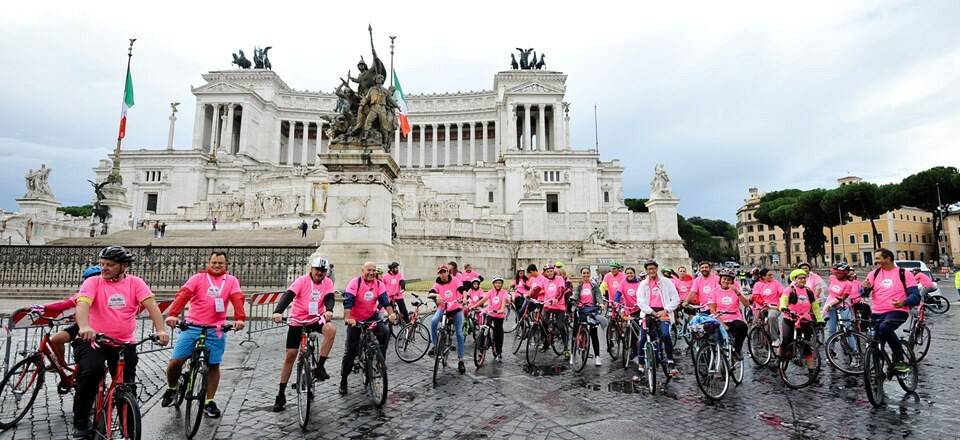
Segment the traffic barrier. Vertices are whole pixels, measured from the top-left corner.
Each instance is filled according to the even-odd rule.
[[[249,301],[250,306],[246,326],[247,332],[246,337],[240,344],[241,346],[248,342],[254,345],[259,348],[259,344],[253,340],[253,334],[284,327],[286,324],[277,324],[272,321],[271,317],[276,304],[285,292],[267,292],[265,293],[257,293],[250,296]]]

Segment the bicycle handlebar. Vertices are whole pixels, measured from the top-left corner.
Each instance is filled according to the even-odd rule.
[[[181,322],[177,324],[176,328],[182,331],[184,331],[191,327],[198,328],[202,330],[215,329],[225,332],[228,332],[234,330],[233,324],[225,324],[217,326],[202,325],[193,323],[189,323],[185,321],[181,321]]]
[[[139,346],[148,341],[157,342],[159,341],[159,336],[155,334],[152,334],[145,338],[133,343],[119,341],[111,337],[101,333],[98,333],[95,338],[94,342],[99,345],[116,347],[127,346]]]

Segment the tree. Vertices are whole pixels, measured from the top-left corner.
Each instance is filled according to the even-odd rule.
[[[808,261],[813,261],[818,257],[822,257],[825,253],[825,247],[823,230],[828,222],[828,215],[821,207],[821,203],[827,191],[823,189],[813,189],[801,193],[797,200],[797,205],[800,215],[800,222],[804,229],[803,235],[804,241],[804,248]]]
[[[715,234],[702,225],[705,224],[715,225],[719,222],[730,224],[719,220],[711,220],[694,217],[689,221],[678,214],[678,231],[691,258],[698,261],[727,261],[737,259],[738,255],[737,250],[726,245],[724,241],[716,238]],[[734,239],[736,237],[734,228]]]
[[[798,189],[788,189],[767,193],[761,198],[760,203],[754,216],[759,222],[771,227],[778,227],[783,231],[786,248],[786,264],[789,265],[792,260],[792,236],[791,231],[792,227],[799,224],[798,199],[802,191]]]
[[[92,205],[83,205],[81,206],[69,206],[61,207],[57,208],[57,210],[71,216],[84,218],[92,216]]]
[[[820,209],[824,212],[825,218],[824,226],[828,228],[830,233],[830,250],[831,262],[836,263],[833,258],[836,254],[833,241],[834,233],[833,228],[840,225],[849,220],[848,216],[848,212],[843,209],[844,206],[841,192],[837,189],[826,190],[820,202]]]
[[[938,242],[943,226],[940,222],[940,212],[947,214],[949,206],[960,201],[960,175],[957,168],[951,167],[938,166],[912,175],[905,178],[901,181],[895,193],[899,206],[912,206],[932,213],[933,230]],[[935,254],[939,261],[940,248],[938,244]]]
[[[645,204],[649,200],[642,198],[638,199],[630,198],[626,198],[624,201],[625,206],[632,212],[649,212],[649,211]]]
[[[735,226],[723,220],[717,219],[707,219],[699,217],[691,217],[688,221],[692,224],[699,225],[709,232],[713,236],[718,237],[722,237],[728,240],[737,240],[737,232]]]
[[[876,226],[875,219],[888,211],[890,207],[884,206],[883,199],[890,203],[891,198],[883,195],[889,194],[893,191],[893,187],[885,187],[883,190],[875,184],[867,182],[861,182],[842,186],[837,189],[840,198],[851,214],[859,216],[863,218],[869,219],[873,237],[873,246],[875,250],[879,248],[879,234]]]

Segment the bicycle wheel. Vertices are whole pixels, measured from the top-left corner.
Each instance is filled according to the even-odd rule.
[[[570,334],[570,330],[564,329],[565,333],[561,333],[559,326],[552,324],[550,325],[553,335],[550,340],[552,349],[556,356],[560,356],[564,354],[564,343],[566,342],[566,338],[563,337],[563,334]]]
[[[904,352],[907,358],[906,361],[909,367],[908,373],[897,373],[896,376],[901,388],[907,393],[915,393],[918,383],[918,373],[917,362],[912,348],[904,345]]]
[[[173,406],[178,409],[184,400],[187,391],[187,387],[189,380],[189,375],[192,365],[189,360],[182,366],[181,374],[178,379],[177,390]]]
[[[703,345],[697,351],[695,355],[694,370],[698,387],[705,396],[711,400],[719,400],[724,396],[729,387],[729,373],[724,362],[719,358],[714,345]]]
[[[578,328],[573,346],[574,351],[572,355],[574,360],[575,371],[580,372],[583,370],[589,357],[590,347],[590,341],[589,332],[586,325],[580,325]]]
[[[869,343],[868,337],[861,333],[854,331],[840,331],[832,335],[826,342],[826,356],[829,364],[833,367],[848,375],[857,375],[863,373],[863,362],[865,350]]]
[[[645,369],[645,373],[648,391],[654,396],[656,393],[657,366],[656,355],[653,343],[648,340],[644,345]]]
[[[783,382],[791,389],[799,389],[808,386],[815,378],[818,370],[817,363],[818,353],[805,341],[794,341],[786,347],[786,356],[781,357],[779,364],[779,374]],[[807,359],[805,353],[810,353],[812,367],[808,365]]]
[[[513,305],[512,301],[508,301],[505,308],[505,316],[503,322],[503,329],[504,333],[508,334],[513,332],[517,327],[519,322],[519,318],[516,313]]]
[[[517,329],[514,339],[514,345],[513,354],[516,355],[520,350],[523,346],[524,342],[528,336],[529,328],[529,323],[524,319],[519,322]]]
[[[125,390],[119,390],[114,394],[112,404],[109,406],[110,410],[109,418],[111,423],[109,430],[106,428],[104,415],[99,415],[100,423],[97,424],[98,438],[109,439],[140,440],[141,434],[141,417],[138,400],[132,391]]]
[[[606,339],[606,349],[613,361],[617,361],[621,352],[620,347],[622,341],[615,324],[612,321],[607,328],[605,337]]]
[[[943,314],[950,310],[950,304],[949,300],[942,296],[938,295],[930,295],[928,299],[925,301],[925,305],[926,309],[932,313],[937,314]]]
[[[208,387],[207,376],[207,370],[205,362],[201,360],[194,365],[190,372],[190,383],[187,388],[187,392],[185,396],[186,404],[184,420],[184,431],[187,438],[192,439],[198,431],[204,414],[203,409]]]
[[[312,362],[312,356],[308,353],[304,353],[297,359],[297,403],[299,424],[302,431],[306,431],[308,425],[310,413],[312,388],[313,379],[312,374],[313,367]]]
[[[734,360],[732,347],[728,345],[724,353],[724,360],[727,364],[727,369],[730,371],[731,377],[737,386],[743,382],[744,367],[743,366],[743,359],[738,360]]]
[[[621,363],[623,368],[627,369],[631,360],[632,350],[635,343],[632,329],[628,327],[625,331],[623,336],[623,340],[620,347],[621,351]]]
[[[377,408],[382,408],[386,401],[388,392],[388,383],[387,368],[382,353],[377,345],[371,344],[367,349],[366,379],[370,392],[371,398]]]
[[[474,345],[473,356],[474,362],[477,369],[481,368],[484,363],[488,346],[488,342],[489,336],[487,328],[481,326],[477,341]]]
[[[884,383],[886,380],[886,367],[883,355],[876,344],[871,344],[868,348],[864,357],[864,382],[866,392],[869,402],[876,408],[884,406],[886,398],[884,387]]]
[[[397,340],[395,344],[395,351],[398,357],[403,361],[409,363],[415,362],[419,360],[428,352],[430,345],[430,334],[428,329],[421,323],[417,322],[412,324],[405,325],[397,334]]]
[[[538,355],[546,349],[545,345],[547,340],[546,332],[541,324],[536,324],[530,329],[530,334],[526,341],[525,354],[528,367],[536,366],[537,357],[543,358]]]
[[[930,328],[923,324],[918,324],[915,329],[915,335],[912,336],[913,342],[913,350],[916,357],[916,362],[922,361],[926,356],[931,345],[932,335]]]
[[[445,355],[447,338],[445,330],[443,328],[438,335],[438,341],[436,346],[434,355],[435,359],[433,370],[432,385],[436,388],[438,375],[443,361],[442,359]]]
[[[0,429],[7,429],[17,424],[31,408],[44,382],[44,369],[42,361],[39,355],[34,355],[17,362],[6,374],[0,382]]]
[[[763,328],[758,326],[750,329],[748,336],[748,343],[749,353],[754,363],[758,366],[766,366],[770,361],[772,357],[772,348],[769,333]]]

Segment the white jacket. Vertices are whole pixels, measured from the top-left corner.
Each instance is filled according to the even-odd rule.
[[[674,319],[674,312],[680,304],[680,298],[675,286],[672,281],[659,275],[658,280],[659,289],[664,310],[669,313],[671,323]],[[645,278],[639,285],[638,300],[638,304],[641,310],[641,319],[648,314],[653,314],[654,310],[650,306],[650,300],[651,290],[649,284],[649,278]]]

